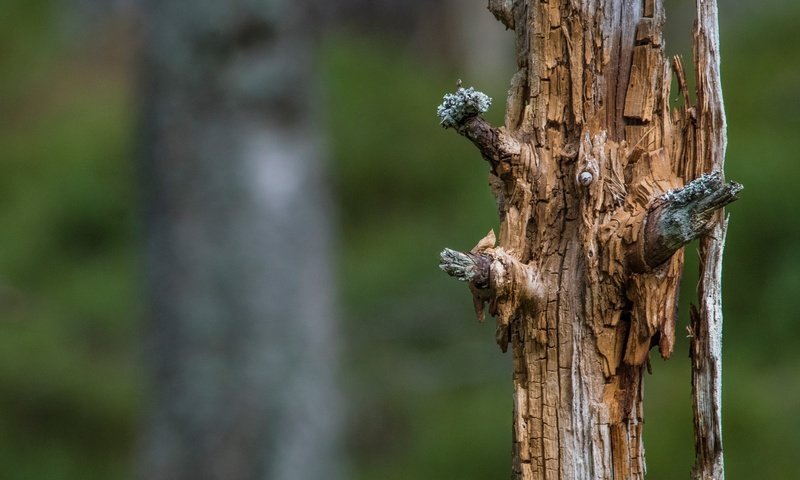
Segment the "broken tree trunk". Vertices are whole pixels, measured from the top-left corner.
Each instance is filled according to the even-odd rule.
[[[438,111],[443,126],[452,128],[473,142],[491,167],[489,182],[497,201],[501,224],[498,239],[492,231],[469,252],[443,251],[441,268],[469,284],[480,319],[486,308],[497,318],[497,340],[504,352],[510,344],[514,358],[513,479],[638,479],[645,473],[642,439],[642,374],[654,345],[666,359],[673,349],[678,288],[683,264],[682,245],[714,229],[708,241],[721,243],[721,208],[735,199],[742,186],[722,179],[720,131],[724,126],[716,63],[708,52],[716,52],[716,26],[697,29],[698,86],[710,85],[708,93],[698,92],[699,106],[690,107],[680,60],[674,62],[687,105],[675,112],[669,109],[669,90],[673,69],[662,48],[663,8],[659,0],[557,1],[490,0],[489,8],[516,36],[518,71],[511,80],[504,127],[494,128],[480,116],[492,101],[470,87],[446,96]],[[719,348],[712,336],[711,347],[695,341],[695,370],[707,372],[712,400],[717,399],[718,363],[707,360],[707,348]],[[718,274],[721,246],[703,247],[710,259],[704,264],[712,276]],[[703,300],[700,308],[719,312],[719,296]],[[698,0],[698,10],[709,18],[717,12],[704,0]]]

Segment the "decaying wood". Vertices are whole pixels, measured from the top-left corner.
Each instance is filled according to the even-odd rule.
[[[693,335],[691,341],[692,383],[696,458],[692,473],[694,479],[711,480],[724,479],[721,416],[721,346],[722,324],[721,275],[723,249],[727,228],[727,221],[720,210],[714,213],[715,219],[712,230],[700,239],[700,259],[701,269],[698,287],[699,309],[693,310],[691,325]],[[692,151],[696,176],[699,172],[723,171],[726,143],[726,124],[721,87],[720,70],[718,19],[716,0],[697,0],[697,17],[694,34],[694,55],[697,96],[697,113]]]
[[[495,128],[479,116],[491,101],[470,88],[448,95],[438,111],[443,124],[470,139],[490,165],[489,183],[496,198],[501,222],[498,239],[491,233],[468,253],[445,249],[439,266],[448,273],[469,283],[479,318],[487,305],[497,320],[497,341],[504,350],[510,343],[514,358],[513,478],[520,479],[635,479],[644,477],[642,376],[651,348],[657,345],[662,356],[668,358],[673,350],[678,289],[683,263],[683,244],[724,227],[717,221],[722,207],[736,199],[741,186],[721,180],[721,163],[708,163],[710,138],[721,117],[719,98],[697,95],[706,106],[690,107],[682,75],[678,80],[688,101],[680,111],[669,111],[669,91],[673,70],[662,49],[663,8],[659,0],[559,1],[489,0],[489,10],[516,35],[518,72],[511,79],[504,126]],[[702,14],[706,0],[697,0]]]

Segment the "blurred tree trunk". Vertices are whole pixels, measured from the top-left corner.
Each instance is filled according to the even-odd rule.
[[[212,479],[251,479],[290,480],[337,478],[334,446],[340,407],[334,386],[336,338],[332,297],[330,200],[323,170],[310,32],[304,2],[273,0],[261,2],[153,0],[146,2],[142,24],[147,31],[144,70],[144,177],[146,192],[148,302],[150,317],[146,355],[152,382],[152,402],[142,442],[140,478],[149,480]]]
[[[721,179],[721,157],[724,153],[724,120],[715,57],[717,50],[716,27],[700,26],[695,36],[695,62],[698,72],[698,106],[691,106],[680,61],[674,64],[686,105],[672,112],[669,103],[673,67],[664,54],[662,33],[664,14],[660,0],[557,1],[489,0],[490,11],[509,28],[515,29],[518,71],[511,80],[504,127],[494,128],[479,115],[489,106],[484,94],[463,88],[446,98],[439,110],[442,123],[473,141],[490,167],[489,183],[496,197],[501,223],[498,239],[492,231],[469,252],[443,251],[441,268],[469,284],[480,319],[485,308],[497,318],[497,341],[504,352],[510,344],[514,359],[513,477],[519,479],[642,479],[645,473],[642,436],[643,374],[654,345],[665,359],[672,354],[679,282],[683,264],[682,245],[711,231],[719,235],[722,207],[736,199],[741,186]],[[709,355],[695,353],[710,397],[717,394],[719,350],[707,339],[693,346]],[[714,429],[698,431],[699,441],[719,463],[718,473],[695,473],[700,478],[721,478],[721,445]],[[717,291],[721,245],[708,269],[708,287]],[[716,7],[700,15],[701,25],[716,21]],[[702,401],[707,415],[718,413],[713,397]],[[721,316],[718,296],[702,303]],[[699,8],[714,0],[697,0]],[[694,331],[709,336],[700,325]],[[711,335],[720,334],[715,323]]]
[[[466,82],[502,86],[507,80],[509,75],[514,72],[513,32],[506,31],[505,27],[486,14],[486,0],[447,0],[447,17],[454,23],[453,28],[439,31],[443,41],[448,41],[460,68],[460,76]]]

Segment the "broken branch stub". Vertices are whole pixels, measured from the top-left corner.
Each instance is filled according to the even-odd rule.
[[[446,94],[443,98],[443,102],[436,108],[442,127],[455,129],[458,133],[471,141],[481,153],[484,159],[492,165],[493,169],[501,162],[508,159],[512,155],[518,155],[520,151],[520,144],[514,139],[505,133],[504,128],[495,128],[479,115],[489,110],[492,99],[482,92],[476,90],[472,87],[466,88],[459,87],[456,92]]]
[[[498,335],[496,339],[504,352],[510,339],[507,333],[509,323],[524,309],[530,313],[538,310],[538,306],[544,299],[543,287],[536,270],[531,266],[523,263],[499,247],[494,247],[494,233],[490,232],[471,252],[461,252],[446,248],[440,254],[440,268],[454,278],[469,283],[478,319],[482,321],[484,317],[485,304],[489,303],[489,313],[497,318]]]
[[[648,268],[654,268],[664,263],[681,247],[705,233],[712,227],[716,211],[738,199],[738,195],[743,186],[735,182],[724,182],[720,173],[717,172],[703,175],[683,187],[666,193],[654,201],[647,216],[644,239],[644,258]]]
[[[489,285],[489,271],[492,260],[490,256],[483,254],[464,253],[446,248],[441,253],[439,267],[449,275],[461,281],[472,282],[477,288],[487,288]]]

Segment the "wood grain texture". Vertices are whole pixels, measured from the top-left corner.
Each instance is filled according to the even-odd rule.
[[[515,32],[518,70],[511,80],[504,127],[494,128],[478,117],[466,118],[455,130],[474,142],[491,166],[489,183],[496,198],[501,223],[498,239],[487,235],[465,258],[489,258],[478,277],[488,275],[490,287],[469,284],[480,317],[486,305],[497,320],[497,340],[503,350],[510,344],[514,357],[513,479],[642,479],[645,473],[642,427],[643,374],[651,348],[657,345],[662,356],[668,358],[673,350],[678,289],[683,265],[682,245],[712,228],[722,228],[711,215],[736,197],[737,185],[705,179],[683,186],[706,171],[707,145],[700,126],[720,121],[718,113],[695,117],[696,109],[688,104],[674,113],[668,106],[673,69],[662,48],[663,8],[659,0],[490,1],[490,10]],[[685,90],[685,77],[678,80]]]
[[[717,210],[713,229],[700,239],[700,278],[698,286],[699,308],[693,311],[691,324],[693,333],[691,344],[693,406],[695,437],[695,463],[692,471],[693,479],[720,480],[724,478],[724,469],[721,416],[721,380],[722,312],[721,281],[722,259],[727,227],[727,221],[722,210]],[[697,100],[693,151],[695,176],[706,172],[723,170],[727,142],[725,117],[720,74],[720,49],[717,4],[716,0],[696,0],[697,16],[694,33],[694,57]]]

